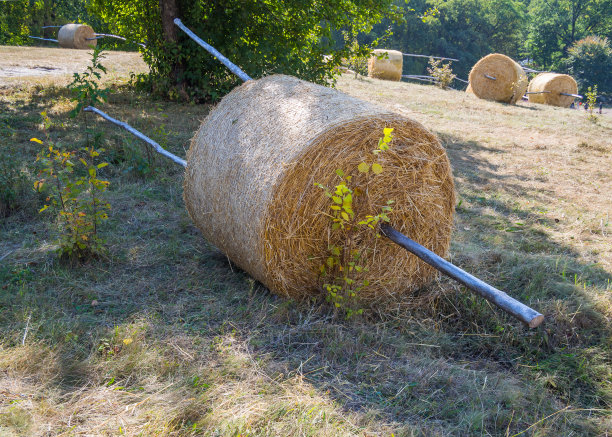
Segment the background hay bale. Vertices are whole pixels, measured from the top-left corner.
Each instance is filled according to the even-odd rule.
[[[534,94],[529,94],[528,98],[530,102],[562,107],[569,107],[575,99],[574,97],[561,95],[561,92],[572,94],[577,94],[578,91],[577,84],[573,77],[565,74],[549,73],[540,73],[529,83],[528,92],[550,91],[550,93]]]
[[[67,24],[61,27],[58,33],[58,40],[60,47],[74,49],[88,49],[97,45],[97,39],[88,40],[88,38],[95,38],[95,31],[89,26],[81,24],[73,24]]]
[[[478,61],[472,69],[469,75],[469,83],[472,91],[478,98],[513,104],[522,98],[528,86],[528,79],[521,66],[510,58],[504,55],[495,53],[486,56]],[[484,75],[488,75],[496,78],[496,80],[489,79]]]
[[[191,143],[184,185],[184,199],[190,215],[205,237],[225,253],[237,264],[276,293],[297,298],[306,298],[319,292],[319,266],[324,262],[330,244],[339,244],[329,238],[329,200],[315,182],[333,187],[340,182],[335,172],[338,168],[351,175],[367,194],[355,198],[354,208],[356,212],[361,208],[365,214],[377,214],[389,199],[394,201],[391,223],[399,230],[444,257],[449,247],[454,203],[454,187],[449,161],[438,139],[417,122],[331,89],[283,75],[274,75],[255,81],[248,81],[228,94],[204,121]],[[405,300],[412,290],[429,280],[436,274],[435,270],[387,239],[375,239],[375,250],[364,254],[363,264],[369,268],[368,276],[376,280],[361,295],[367,302],[391,296]],[[357,171],[358,164],[371,157],[385,126],[395,128],[391,150],[384,152],[379,159],[385,171],[370,180]],[[365,236],[357,233],[352,240],[358,245]]]
[[[401,52],[393,50],[379,49],[375,49],[368,61],[368,77],[394,81],[400,81],[401,79],[403,68],[403,56]],[[388,58],[379,58],[377,57],[386,53]]]
[[[465,91],[467,93],[472,93],[473,95],[473,92],[470,84],[468,82],[468,85]]]

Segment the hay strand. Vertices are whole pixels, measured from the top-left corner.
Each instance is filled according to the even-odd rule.
[[[529,102],[561,107],[569,107],[574,101],[577,91],[577,84],[573,77],[565,74],[549,73],[541,73],[531,80],[528,89]],[[535,94],[537,92],[540,94]]]
[[[203,122],[190,147],[184,185],[184,199],[190,215],[205,237],[225,253],[237,264],[276,293],[301,299],[320,293],[319,266],[323,263],[330,244],[338,244],[329,233],[329,200],[315,182],[334,187],[339,181],[335,173],[338,168],[352,175],[365,192],[353,206],[365,214],[378,213],[387,200],[395,200],[391,219],[397,228],[427,248],[442,256],[448,252],[454,205],[454,187],[448,159],[437,138],[417,122],[331,89],[283,75],[274,75],[255,81],[248,81],[228,94]],[[363,263],[369,269],[368,276],[375,279],[361,297],[368,301],[397,297],[405,302],[410,293],[436,275],[436,270],[388,240],[374,238],[368,245],[372,250],[363,255]],[[395,136],[391,148],[380,158],[384,171],[372,181],[357,171],[358,164],[370,158],[384,127],[393,127]],[[357,234],[352,238],[358,246],[372,234]]]
[[[514,104],[523,97],[528,85],[527,77],[521,66],[510,58],[501,54],[495,53],[486,56],[478,61],[471,70],[469,77],[470,84],[469,89],[473,94],[482,99]]]
[[[393,50],[379,49],[374,49],[369,59],[368,64],[368,77],[394,81],[400,81],[402,76],[403,64],[403,56],[401,52]],[[386,56],[378,58],[382,55]]]
[[[60,47],[72,49],[89,49],[97,45],[96,35],[93,29],[89,26],[81,24],[77,24],[71,23],[72,24],[67,24],[61,27],[58,33],[58,40]]]

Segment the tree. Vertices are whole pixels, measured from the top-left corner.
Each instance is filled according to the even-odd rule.
[[[384,23],[376,27],[374,31],[381,31],[384,25],[393,24],[393,35],[388,44],[390,48],[412,53],[457,58],[461,61],[452,65],[453,71],[460,77],[466,77],[473,65],[483,56],[492,52],[500,52],[516,58],[522,49],[523,34],[522,30],[526,12],[524,5],[518,0],[413,0],[409,4],[402,5],[403,21],[396,24]],[[405,58],[405,71],[415,74],[425,74],[428,59],[417,58]]]
[[[344,30],[352,34],[370,31],[374,24],[393,14],[392,0],[220,0],[213,1],[196,0],[92,0],[92,10],[104,18],[115,32],[129,35],[147,42],[143,54],[151,69],[151,77],[156,87],[173,92],[187,93],[196,98],[218,98],[239,83],[220,63],[173,26],[172,20],[177,16],[189,27],[254,78],[273,73],[291,74],[315,82],[324,83],[333,79],[332,70],[350,50],[348,46],[337,47],[332,36],[335,30]],[[332,54],[330,61],[324,61],[323,54]]]
[[[527,49],[534,61],[543,68],[561,69],[563,63],[562,59],[567,56],[568,49],[578,40],[592,34],[611,37],[612,27],[612,0],[533,0],[529,6],[530,18],[529,32],[527,42]]]
[[[600,38],[591,36],[578,41],[568,50],[569,56],[567,60],[568,69],[577,81],[579,86],[580,92],[584,93],[588,87],[597,85],[601,94],[612,94],[612,76],[610,73],[612,70],[612,49],[607,38]]]

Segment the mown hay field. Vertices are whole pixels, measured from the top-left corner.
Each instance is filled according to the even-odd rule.
[[[341,76],[338,89],[419,121],[439,136],[450,158],[458,196],[450,254],[451,261],[543,312],[547,319],[539,329],[529,330],[449,279],[441,278],[423,290],[423,305],[382,314],[368,307],[363,318],[350,321],[335,317],[326,304],[305,305],[272,295],[205,241],[190,219],[182,201],[183,169],[159,157],[151,158],[139,141],[102,120],[89,117],[88,128],[98,136],[110,165],[100,173],[111,182],[107,197],[113,208],[102,230],[109,251],[104,258],[83,264],[68,263],[57,259],[51,217],[38,213],[42,201],[31,188],[35,177],[34,159],[41,146],[29,140],[43,137],[40,113],[45,110],[53,122],[50,138],[66,147],[81,147],[86,138],[83,116],[72,119],[68,75],[14,77],[0,84],[0,151],[4,174],[17,167],[20,182],[11,185],[19,194],[7,216],[0,218],[0,436],[74,435],[407,435],[441,436],[462,435],[605,435],[612,432],[611,412],[612,392],[612,224],[612,121],[606,113],[594,124],[580,111],[521,102],[513,106],[482,100],[460,91],[443,91],[430,86]],[[110,54],[105,64],[125,65],[104,78],[115,91],[101,109],[139,129],[179,156],[183,156],[209,106],[167,102],[126,86],[130,70],[145,71],[136,54]],[[20,48],[26,66],[37,66],[36,49]],[[66,57],[47,49],[37,53],[53,66]],[[12,49],[0,47],[0,60]]]

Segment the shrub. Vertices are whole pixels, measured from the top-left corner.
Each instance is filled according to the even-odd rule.
[[[600,93],[605,94],[612,94],[612,76],[609,71],[612,71],[612,49],[607,38],[601,38],[594,36],[590,36],[576,42],[568,51],[569,56],[567,62],[569,73],[575,77],[581,93],[585,93],[588,87],[598,83]]]
[[[55,213],[59,230],[58,250],[59,254],[70,258],[85,259],[102,253],[104,240],[98,234],[100,224],[108,218],[107,214],[111,205],[99,196],[107,189],[109,182],[98,178],[98,170],[109,164],[99,161],[103,149],[97,149],[92,146],[84,148],[79,151],[70,151],[55,146],[47,137],[47,143],[36,157],[40,165],[39,179],[34,184],[35,189],[39,191],[46,187],[48,194],[45,205],[39,212],[49,210]],[[50,119],[43,113],[45,133],[50,125]],[[31,141],[43,144],[41,140],[32,137]]]
[[[146,48],[142,49],[145,60],[150,67],[151,87],[172,97],[216,100],[240,83],[220,62],[192,41],[171,22],[177,16],[198,35],[255,78],[274,73],[290,74],[316,83],[333,82],[334,70],[350,53],[350,45],[338,47],[334,39],[334,32],[344,30],[352,34],[371,31],[373,25],[390,16],[399,16],[392,0],[369,1],[351,0],[333,0],[322,2],[295,0],[272,0],[266,1],[244,0],[198,1],[176,0],[92,0],[91,8],[111,25],[114,32],[123,35],[131,35],[135,40],[146,41]],[[332,53],[330,60],[325,60],[323,55]]]
[[[442,60],[436,60],[430,57],[429,62],[429,66],[427,70],[436,80],[436,85],[444,89],[448,89],[452,83],[456,76],[453,72],[451,66],[451,62],[444,64],[443,65]]]

